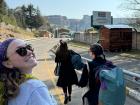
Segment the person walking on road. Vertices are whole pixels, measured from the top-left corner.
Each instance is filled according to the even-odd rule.
[[[11,38],[0,43],[0,105],[57,105],[56,101],[55,100],[50,94],[46,85],[42,82],[36,78],[32,76],[32,70],[37,64],[36,58],[32,47],[23,40],[19,39]]]
[[[92,61],[91,62],[87,62],[88,64],[84,66],[82,74],[80,80],[78,84],[81,87],[86,87],[88,84],[88,89],[84,94],[82,100],[83,98],[83,105],[98,105],[98,97],[100,86],[100,82],[96,83],[95,75],[95,71],[94,70],[96,67],[101,65],[105,63],[106,62],[102,47],[98,44],[94,44],[90,46],[89,53],[92,59]]]
[[[89,62],[84,66],[81,78],[78,85],[81,87],[84,87],[88,85],[88,89],[83,96],[83,105],[124,105],[125,103],[125,96],[126,98],[125,89],[125,82],[124,77],[123,70],[115,65],[110,61],[106,60],[105,57],[102,46],[101,45],[96,43],[90,46],[89,53],[92,59],[93,60]]]
[[[60,64],[59,77],[58,76],[57,86],[62,88],[65,96],[64,103],[65,104],[67,104],[70,100],[71,102],[72,87],[73,84],[77,84],[78,83],[78,79],[75,71],[72,65],[71,61],[70,50],[68,50],[68,48],[67,43],[61,40],[60,43],[60,45],[57,51],[56,52],[55,62]]]

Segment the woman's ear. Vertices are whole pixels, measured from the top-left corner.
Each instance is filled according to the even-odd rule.
[[[11,62],[9,61],[3,61],[2,63],[5,67],[9,68],[13,68],[13,66]]]

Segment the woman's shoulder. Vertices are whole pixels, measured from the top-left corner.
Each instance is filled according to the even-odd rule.
[[[32,88],[45,87],[47,86],[40,80],[36,79],[30,79],[21,84],[21,87],[26,87],[27,86]]]
[[[49,90],[48,89],[46,85],[40,80],[34,79],[30,79],[26,81],[20,85],[20,91],[21,95],[20,93],[21,97],[23,97],[23,95],[27,97],[30,97],[33,92],[34,94],[34,92],[39,90],[42,89],[40,90],[45,92]]]
[[[105,63],[106,61],[102,59],[95,59],[93,60],[88,62],[90,68],[96,68],[96,67],[101,65]]]
[[[42,81],[35,79],[30,79],[26,81],[20,85],[20,91],[17,97],[10,100],[9,99],[9,104],[7,105],[21,105],[22,102],[22,105],[27,105],[27,103],[31,96],[34,92],[40,90],[40,87],[43,94],[44,93],[49,90],[47,88],[47,87]]]

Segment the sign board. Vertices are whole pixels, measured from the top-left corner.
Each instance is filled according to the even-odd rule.
[[[105,25],[109,25],[113,22],[110,21],[112,21],[111,17],[112,19],[111,14],[111,12],[99,11],[93,11],[92,22],[92,26],[98,26]]]

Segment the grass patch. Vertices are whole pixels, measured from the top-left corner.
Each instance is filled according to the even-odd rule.
[[[77,46],[89,48],[90,45],[86,43],[82,42],[80,42],[72,40],[73,41],[69,41],[68,44]]]
[[[120,54],[121,56],[134,58],[140,59],[140,50],[132,50],[128,52],[124,52]]]

